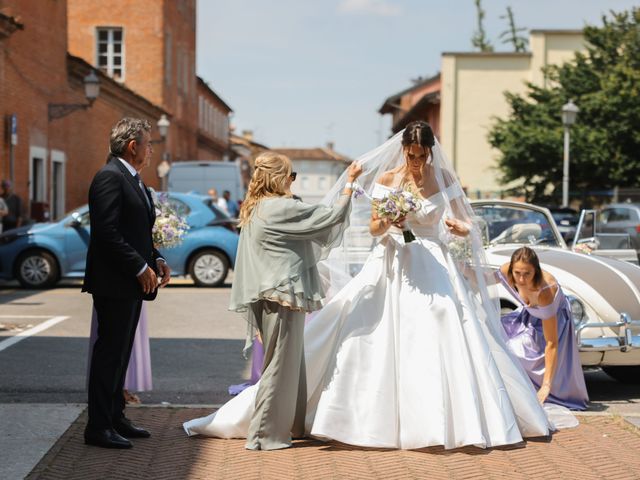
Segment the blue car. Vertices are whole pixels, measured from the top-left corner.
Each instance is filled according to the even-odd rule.
[[[0,279],[17,279],[25,288],[49,288],[56,284],[60,278],[83,278],[90,235],[89,209],[86,205],[77,209],[57,222],[41,223],[10,230],[0,235]],[[230,269],[234,267],[239,237],[233,219],[212,204],[209,197],[183,193],[169,193],[169,202],[179,215],[185,216],[190,227],[181,244],[173,248],[160,250],[172,270],[173,275],[190,275],[197,286],[215,287],[223,283]]]

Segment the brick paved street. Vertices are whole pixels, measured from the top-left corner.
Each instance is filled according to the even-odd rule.
[[[640,431],[619,417],[605,416],[581,416],[579,428],[556,433],[552,439],[535,439],[518,446],[485,450],[469,447],[448,452],[439,447],[410,451],[357,448],[337,443],[323,443],[315,441],[298,441],[292,449],[270,452],[250,452],[243,449],[243,440],[225,440],[186,436],[181,427],[182,421],[210,413],[207,409],[187,408],[142,408],[129,409],[129,417],[153,431],[153,438],[146,440],[136,440],[134,450],[116,451],[84,446],[81,436],[87,416],[83,413],[29,475],[27,480],[82,479],[155,479],[315,479],[491,479],[495,478],[524,479],[640,479]]]

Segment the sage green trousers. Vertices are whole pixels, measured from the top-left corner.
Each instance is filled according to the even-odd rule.
[[[246,445],[247,450],[272,450],[290,447],[292,437],[304,437],[304,428],[307,398],[306,383],[306,370],[304,358],[304,330],[305,316],[304,312],[298,312],[271,301],[262,300],[252,304],[249,312],[257,326],[262,338],[265,354],[263,370],[255,402],[255,409],[250,422]]]

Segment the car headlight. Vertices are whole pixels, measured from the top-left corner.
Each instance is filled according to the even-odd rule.
[[[581,300],[576,297],[569,295],[568,298],[570,305],[573,322],[576,327],[583,323],[587,320],[586,308],[584,304]]]
[[[20,235],[13,233],[7,233],[9,234],[4,234],[0,235],[0,245],[6,245],[11,243],[17,239],[18,239]]]

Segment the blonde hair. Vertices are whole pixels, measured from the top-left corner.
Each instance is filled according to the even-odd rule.
[[[265,197],[278,196],[291,196],[287,189],[287,181],[292,172],[292,167],[290,159],[285,155],[273,152],[266,152],[259,155],[255,161],[255,168],[248,189],[246,197],[242,204],[239,215],[239,226],[246,225],[250,220],[254,210],[258,203]]]

